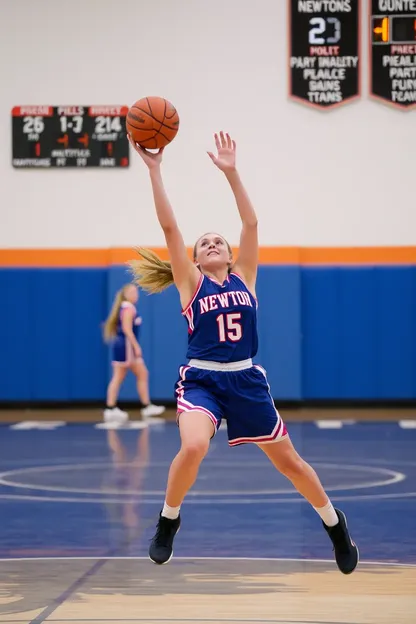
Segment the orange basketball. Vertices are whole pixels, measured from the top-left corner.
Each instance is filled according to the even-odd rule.
[[[175,137],[179,128],[179,116],[174,106],[168,101],[160,97],[152,96],[143,98],[135,102],[129,109],[126,120],[126,127],[129,134],[135,142],[145,148],[156,149],[163,147],[170,143]]]

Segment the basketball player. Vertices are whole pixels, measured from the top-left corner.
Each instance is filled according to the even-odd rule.
[[[139,296],[137,287],[133,284],[128,284],[121,288],[117,293],[110,313],[104,325],[104,336],[107,341],[112,341],[112,356],[113,374],[107,390],[107,402],[103,420],[122,423],[128,421],[128,413],[119,409],[117,403],[120,388],[129,369],[136,376],[138,393],[143,407],[141,411],[142,417],[145,419],[162,414],[166,409],[162,406],[157,406],[152,404],[149,397],[148,376],[148,371],[142,356],[142,351],[138,341],[139,328],[141,324],[141,317],[137,316],[136,305]]]
[[[222,417],[226,417],[230,446],[253,442],[260,448],[279,471],[286,476],[318,513],[333,544],[336,561],[341,572],[348,575],[357,567],[359,551],[350,538],[344,513],[334,508],[313,468],[300,457],[293,446],[283,422],[273,403],[264,369],[251,363],[258,346],[256,322],[257,299],[255,290],[258,256],[257,217],[236,169],[236,145],[229,135],[221,132],[215,139],[217,155],[207,152],[215,166],[224,173],[234,195],[242,224],[239,255],[235,263],[229,245],[221,235],[211,232],[200,237],[194,246],[194,263],[188,258],[183,239],[163,185],[161,172],[162,150],[153,154],[130,141],[149,169],[157,216],[165,236],[172,263],[163,262],[149,250],[138,249],[143,260],[132,261],[131,266],[138,284],[150,292],[159,292],[174,282],[179,292],[184,315],[188,323],[188,364],[181,367],[176,387],[178,420],[182,447],[170,466],[165,501],[149,551],[150,560],[158,564],[168,563],[173,553],[173,540],[180,526],[180,508],[187,493],[196,480],[199,467],[208,450],[211,439],[219,428]]]

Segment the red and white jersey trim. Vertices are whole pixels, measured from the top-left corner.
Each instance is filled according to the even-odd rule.
[[[182,310],[182,314],[187,320],[189,327],[190,334],[194,331],[193,313],[192,304],[193,304],[201,288],[205,275],[201,274],[200,278],[193,296],[187,306]]]

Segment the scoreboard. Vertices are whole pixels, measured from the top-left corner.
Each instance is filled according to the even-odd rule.
[[[129,167],[129,145],[126,133],[125,121],[128,110],[128,106],[34,106],[15,106],[12,110],[12,163],[14,168],[68,168],[100,167],[105,168]]]
[[[288,0],[289,24],[289,96],[308,105],[324,109],[349,102],[360,95],[360,0]]]
[[[371,49],[370,53],[371,95],[402,109],[409,109],[416,106],[416,0],[370,0],[370,41]]]

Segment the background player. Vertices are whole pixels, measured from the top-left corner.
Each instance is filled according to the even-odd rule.
[[[208,153],[212,161],[225,175],[234,194],[242,223],[238,261],[233,263],[230,247],[221,235],[210,233],[202,236],[195,246],[193,263],[189,260],[184,242],[164,188],[160,167],[163,149],[154,155],[130,141],[149,169],[157,216],[165,236],[172,264],[159,260],[151,251],[139,250],[144,260],[131,262],[138,283],[150,292],[159,292],[174,282],[179,292],[184,314],[189,324],[188,366],[181,367],[176,390],[178,397],[178,421],[182,447],[170,466],[165,502],[149,552],[151,560],[159,564],[167,563],[173,555],[173,539],[180,526],[180,506],[197,477],[199,467],[220,424],[222,416],[226,415],[230,446],[253,441],[259,446],[278,470],[285,475],[317,511],[333,543],[338,567],[345,574],[351,573],[358,563],[358,550],[349,535],[345,515],[333,507],[315,471],[296,452],[272,400],[264,371],[251,363],[257,351],[256,303],[255,292],[258,257],[257,217],[237,171],[235,142],[221,132],[215,139],[218,155]]]
[[[148,418],[160,415],[165,411],[165,407],[152,404],[149,397],[148,371],[143,358],[142,351],[138,341],[139,331],[142,320],[137,313],[136,306],[139,296],[137,287],[133,284],[127,284],[116,293],[112,308],[104,326],[104,336],[106,340],[112,342],[112,357],[113,373],[107,389],[107,401],[103,419],[110,421],[126,422],[128,418],[128,413],[119,409],[117,404],[120,388],[129,369],[136,377],[137,389],[140,400],[143,406],[141,412],[143,418]]]

